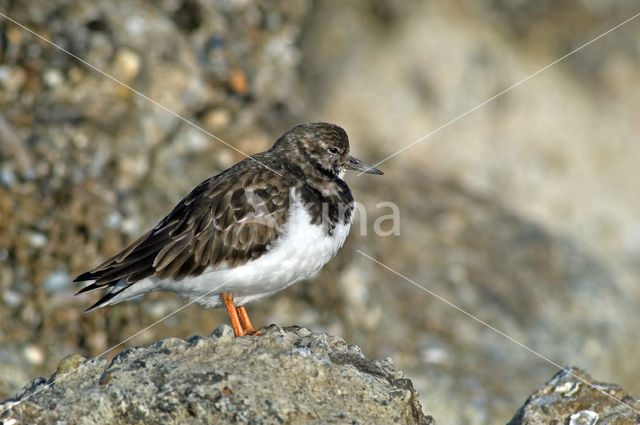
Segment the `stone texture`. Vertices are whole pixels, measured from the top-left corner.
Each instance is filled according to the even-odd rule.
[[[367,360],[357,346],[347,344],[342,339],[300,328],[283,329],[273,325],[265,329],[262,336],[234,338],[230,327],[223,325],[209,337],[169,338],[147,347],[129,348],[116,355],[110,363],[100,357],[87,360],[80,356],[73,356],[61,362],[55,374],[48,380],[36,378],[22,390],[16,399],[5,401],[0,407],[3,424],[164,424],[383,424],[431,424],[433,419],[423,414],[411,382],[388,360]]]
[[[575,367],[567,367],[534,392],[507,425],[561,424],[580,425],[637,425],[640,420],[640,399],[633,397],[617,385],[597,382],[585,372]]]
[[[263,150],[271,140],[269,129],[285,127],[300,104],[299,48],[295,43],[310,4],[302,0],[271,3],[184,0],[151,2],[138,0],[89,3],[73,0],[38,1],[21,4],[0,0],[0,11],[163,106],[152,103],[7,20],[0,19],[0,249],[0,394],[10,393],[23,384],[24,374],[43,373],[61,358],[75,351],[79,343],[95,355],[113,344],[120,337],[108,331],[109,325],[100,316],[81,316],[82,308],[74,307],[72,278],[96,264],[102,252],[117,250],[151,225],[191,188],[245,156],[224,144],[252,153]],[[170,113],[168,108],[201,128],[193,127]],[[119,323],[136,323],[120,315]]]
[[[344,337],[373,357],[390,357],[411,376],[425,409],[445,423],[481,425],[507,422],[541,376],[552,376],[555,367],[356,253],[360,249],[559,364],[575,364],[638,394],[640,370],[636,348],[639,305],[640,199],[637,186],[639,81],[636,19],[383,164],[383,179],[347,178],[367,214],[359,218],[345,247],[316,277],[248,307],[255,323],[297,324]],[[0,0],[0,9],[248,153],[260,151],[293,122],[330,120],[348,129],[356,156],[373,163],[398,150],[636,13],[634,2],[573,0],[406,2],[283,1],[273,2],[183,0],[88,2],[68,0],[18,2]],[[3,19],[0,28],[0,398],[12,397],[31,377],[46,374],[71,352],[92,358],[186,304],[173,294],[151,294],[140,301],[82,315],[92,296],[74,298],[71,278],[113,254],[161,217],[193,186],[242,157],[238,153],[113,83]],[[190,306],[124,343],[128,346],[146,345],[169,336],[204,335],[228,319],[223,311]],[[381,237],[374,232],[374,221],[389,210],[376,205],[390,200],[400,208],[401,234]]]
[[[358,248],[558,364],[574,364],[618,383],[633,393],[640,393],[640,364],[637,360],[637,325],[639,316],[640,198],[636,181],[640,149],[637,113],[640,107],[637,39],[640,34],[638,18],[469,114],[464,113],[639,12],[631,2],[557,1],[375,1],[368,4],[327,0],[314,10],[303,37],[304,71],[315,100],[309,115],[340,121],[355,144],[367,144],[374,158],[384,159],[415,141],[419,142],[380,165],[386,176],[373,183],[359,176],[348,180],[368,214],[368,234],[352,239],[336,267],[335,308],[342,317],[322,317],[332,333],[343,336],[380,356],[391,356],[412,378],[427,411],[450,424],[505,424],[540,376],[552,376],[556,368],[405,280],[353,252]],[[399,236],[376,237],[371,226],[379,214],[388,212],[375,206],[382,201],[399,205],[402,227]],[[334,276],[323,274],[322,284],[306,290],[327,293]],[[436,379],[436,391],[424,391]]]

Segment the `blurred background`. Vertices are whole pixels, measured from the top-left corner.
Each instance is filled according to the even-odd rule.
[[[328,332],[361,346],[367,357],[392,357],[419,390],[424,411],[445,424],[505,424],[535,388],[549,379],[557,368],[357,253],[359,249],[552,360],[585,368],[598,380],[615,382],[640,395],[639,327],[640,311],[640,191],[637,178],[640,148],[640,18],[625,25],[380,165],[384,177],[349,175],[348,182],[366,212],[366,222],[357,222],[340,255],[312,279],[248,307],[255,324],[299,325]],[[87,2],[77,0],[19,1],[0,0],[0,11],[246,153],[262,151],[292,125],[307,121],[330,121],[346,128],[354,155],[370,163],[378,162],[639,12],[637,2],[580,0],[326,1],[183,0]],[[97,355],[186,304],[173,294],[150,294],[146,299],[82,314],[99,294],[76,296],[73,278],[114,254],[163,217],[192,187],[243,158],[235,151],[0,16],[0,399],[10,397],[33,377],[54,373],[57,363],[68,354]],[[206,335],[228,320],[224,312],[191,305],[105,355],[109,358],[126,346],[147,344],[169,336]],[[389,213],[379,202],[394,202],[400,210],[400,235],[376,236],[374,220]]]

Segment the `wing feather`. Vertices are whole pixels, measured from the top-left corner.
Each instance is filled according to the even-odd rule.
[[[112,287],[122,278],[130,285],[150,276],[180,280],[188,276],[201,274],[208,266],[237,266],[260,257],[278,237],[278,228],[285,223],[289,205],[289,182],[274,179],[271,171],[251,166],[244,166],[231,169],[202,183],[181,201],[164,219],[122,251],[90,271],[79,275],[74,281],[93,281],[90,285],[82,289],[79,293],[103,287]]]

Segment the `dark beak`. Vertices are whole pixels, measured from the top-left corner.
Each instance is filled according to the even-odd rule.
[[[345,169],[351,170],[360,171],[364,173],[383,175],[383,172],[373,167],[366,164],[360,160],[350,155]]]

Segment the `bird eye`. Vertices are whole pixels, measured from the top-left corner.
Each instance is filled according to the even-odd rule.
[[[339,151],[339,149],[335,147],[330,147],[329,149],[328,147],[328,152],[333,155],[337,154]]]

